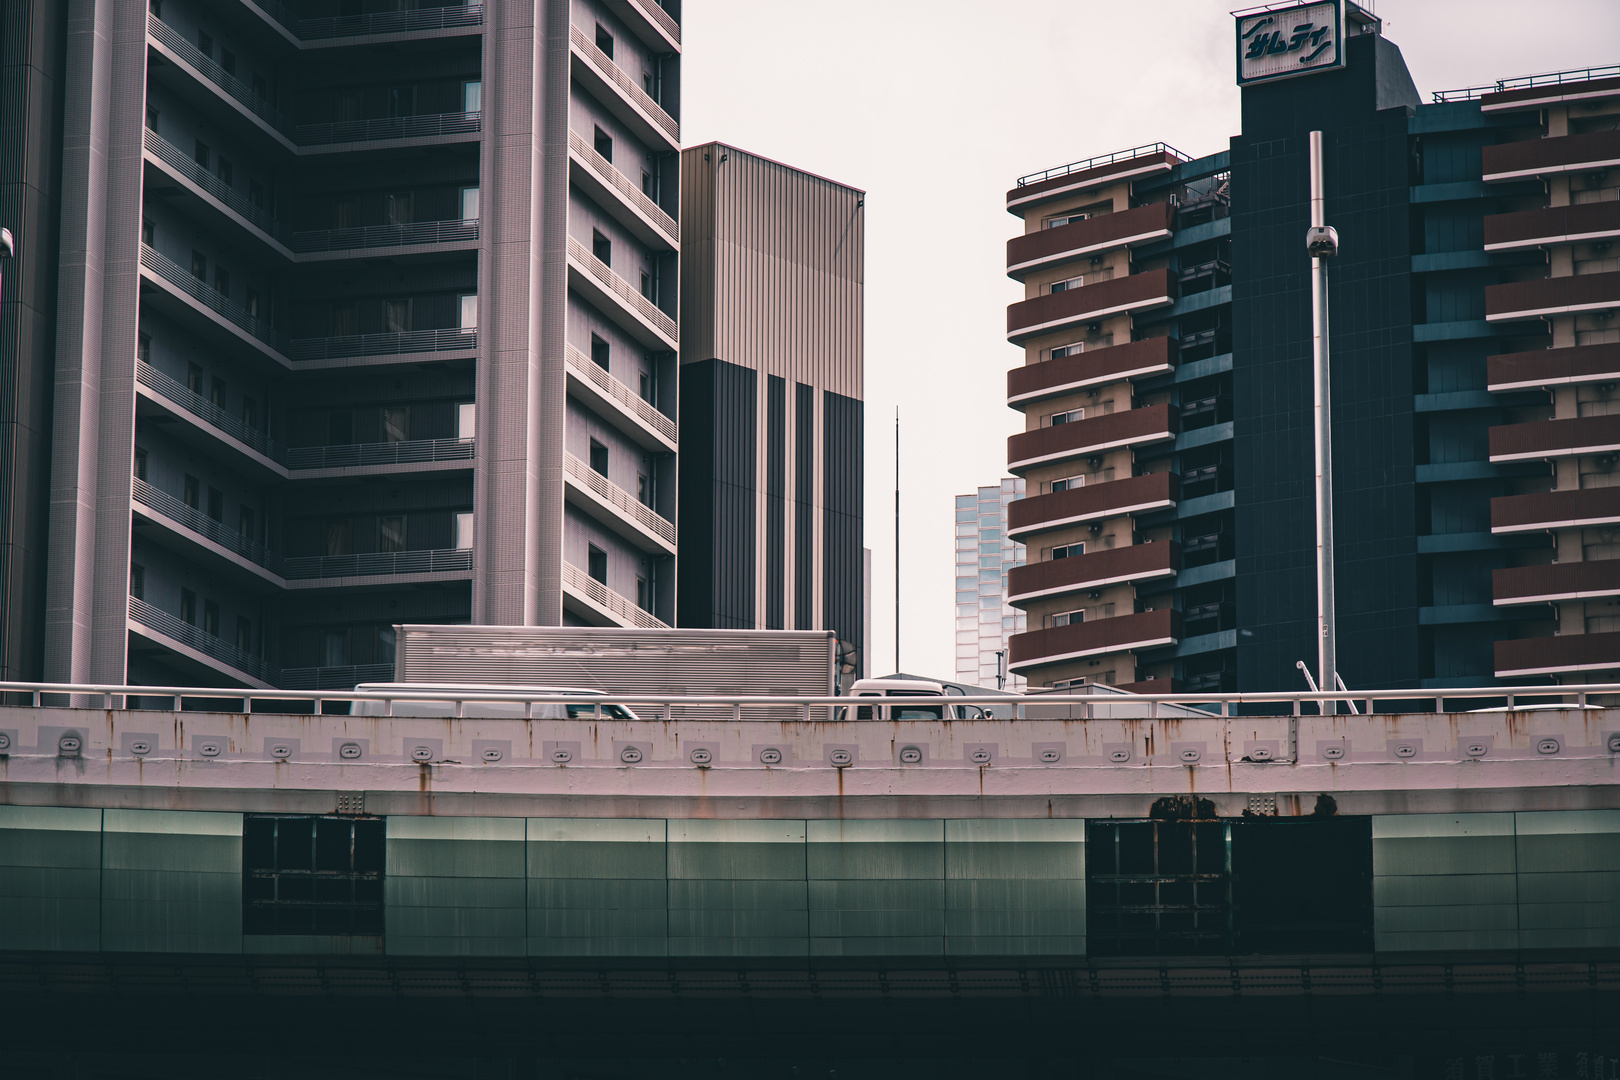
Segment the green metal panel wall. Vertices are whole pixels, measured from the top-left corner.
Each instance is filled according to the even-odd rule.
[[[944,821],[808,821],[805,866],[809,915],[809,952],[813,955],[874,956],[943,955],[945,934]]]
[[[805,869],[805,823],[801,821],[670,821],[668,827],[668,900],[669,956],[805,956],[808,950],[808,911]]]
[[[526,826],[523,818],[456,818],[390,817],[387,823],[387,856],[385,866],[385,927],[387,952],[397,955],[523,956],[526,950]]]
[[[637,956],[660,957],[667,955],[668,919],[666,849],[667,823],[663,820],[585,819],[530,819],[527,823],[528,953],[543,956]]]
[[[0,949],[71,950],[96,951],[100,949],[100,896],[102,811],[96,809],[0,806]]]
[[[1514,815],[1510,813],[1388,816],[1373,818],[1374,912],[1375,948],[1379,951],[1425,951],[1510,949],[1518,947],[1518,921]]]
[[[1558,948],[1620,945],[1620,810],[1517,813],[1516,840],[1519,895],[1520,945],[1524,948]]]
[[[954,820],[945,822],[946,949],[953,955],[1044,956],[1078,956],[1086,951],[1085,832],[1084,820]]]
[[[103,811],[101,874],[101,947],[106,951],[225,953],[242,951],[242,815],[237,813],[125,810]]]

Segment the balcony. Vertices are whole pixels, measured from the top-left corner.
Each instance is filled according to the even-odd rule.
[[[577,133],[569,131],[570,160],[574,167],[571,171],[571,180],[605,208],[621,207],[624,212],[615,214],[615,218],[643,242],[653,248],[679,248],[679,224]]]
[[[302,363],[325,361],[344,361],[364,357],[375,363],[385,363],[404,358],[442,360],[445,356],[419,357],[413,354],[430,353],[447,353],[471,356],[476,351],[478,335],[476,329],[442,328],[443,329],[293,339],[287,343],[289,357]],[[325,364],[311,363],[312,367],[350,366],[342,363]]]
[[[410,140],[413,144],[428,145],[470,141],[469,136],[476,137],[481,129],[481,112],[472,111],[380,118],[376,119],[300,124],[295,129],[296,140],[301,148],[346,149],[355,143],[396,142]]]
[[[390,582],[405,576],[415,582],[470,580],[472,565],[472,550],[463,548],[361,553],[343,555],[288,557],[284,559],[284,574],[290,589],[350,586]]]
[[[1495,182],[1576,172],[1597,172],[1620,165],[1620,131],[1611,130],[1536,139],[1482,147],[1482,169],[1484,182]]]
[[[292,234],[282,223],[191,157],[148,129],[143,132],[143,148],[150,161],[158,170],[190,186],[193,195],[213,204],[211,208],[283,259],[291,257]]]
[[[1486,320],[1496,322],[1605,310],[1620,307],[1620,271],[1573,276],[1567,276],[1485,286]]]
[[[1540,350],[1492,356],[1488,358],[1488,389],[1498,392],[1582,384],[1620,381],[1620,343],[1601,344]]]
[[[1175,301],[1176,291],[1169,270],[1154,270],[1055,293],[1049,293],[1009,305],[1007,315],[1007,333],[1009,342],[1019,344],[1036,335],[1073,327],[1112,316],[1170,306]]]
[[[278,685],[279,673],[269,662],[154,606],[140,599],[131,596],[128,600],[128,616],[132,631],[208,670],[221,672],[233,680],[251,688],[268,689]]]
[[[652,629],[664,629],[670,626],[578,568],[565,561],[562,565],[562,579],[565,603],[576,613],[589,620],[595,625],[613,625]]]
[[[293,473],[317,473],[329,476],[376,475],[403,471],[408,467],[432,466],[469,468],[475,456],[475,445],[472,439],[419,439],[391,442],[303,447],[283,449],[283,463]],[[433,471],[413,468],[409,471]]]
[[[238,571],[244,571],[257,583],[281,586],[286,576],[286,559],[262,543],[245,536],[143,480],[135,477],[132,481],[132,495],[135,513],[171,530],[177,525],[182,531],[179,535],[189,556],[206,555]]]
[[[136,366],[137,385],[145,391],[143,395],[172,415],[199,418],[223,441],[258,465],[284,478],[284,470],[276,470],[275,465],[286,466],[287,449],[260,429],[249,425],[153,366],[138,360]]]
[[[182,34],[154,15],[147,14],[147,30],[149,43],[158,54],[172,65],[183,65],[183,70],[247,116],[276,143],[289,150],[293,148],[294,126],[269,102],[253,92],[251,87],[226,71],[210,57],[204,54]]]
[[[1563,674],[1620,669],[1620,633],[1611,632],[1496,641],[1494,651],[1494,666],[1497,677],[1520,677]]]
[[[1008,508],[1008,538],[1026,543],[1028,538],[1039,533],[1115,516],[1144,513],[1175,507],[1179,497],[1179,481],[1173,473],[1163,472],[1138,476],[1057,492],[1029,496],[1013,501]]]
[[[1181,636],[1180,613],[1170,608],[1041,629],[1013,635],[1009,639],[1009,670],[1022,674],[1039,667],[1097,655],[1154,648],[1176,644]]]
[[[1612,240],[1620,236],[1620,201],[1608,201],[1490,215],[1484,217],[1484,250],[1489,251],[1506,251],[1570,243]]]
[[[475,1],[468,4],[334,17],[299,19],[292,28],[300,39],[307,42],[343,38],[368,37],[481,26],[483,19],[483,4]]]
[[[569,262],[569,285],[594,305],[605,310],[618,309],[630,316],[624,328],[650,348],[678,351],[679,331],[677,322],[626,281],[615,274],[610,267],[574,238],[569,236],[567,249]]]
[[[479,220],[452,219],[408,224],[302,231],[289,235],[288,242],[293,251],[303,257],[301,263],[368,256],[383,253],[392,256],[412,254],[418,251],[474,250],[479,238]]]
[[[1008,471],[1018,475],[1037,465],[1057,463],[1100,454],[1123,447],[1173,441],[1179,431],[1179,416],[1167,403],[1106,414],[1013,435],[1008,439]]]
[[[1612,72],[1614,67],[1576,70],[1510,80],[1521,85],[1480,95],[1481,111],[1485,113],[1542,108],[1552,104],[1581,101],[1591,102],[1620,96],[1620,78],[1595,76]]]
[[[1101,252],[1155,241],[1170,237],[1174,208],[1169,202],[1148,204],[1122,211],[1095,216],[1076,222],[1015,237],[1007,242],[1007,274],[1020,282],[1032,270],[1055,265]]]
[[[1108,346],[1013,369],[1008,372],[1008,405],[1014,408],[1067,394],[1088,387],[1165,373],[1172,369],[1178,346],[1175,338],[1157,337],[1115,346]]]
[[[570,41],[576,62],[573,67],[574,74],[599,101],[629,127],[634,135],[649,144],[665,143],[671,151],[680,149],[680,126],[639,84],[615,64],[579,27],[570,25]]]
[[[1180,546],[1173,542],[1131,544],[1125,547],[1096,550],[1074,557],[1027,564],[1011,568],[1008,573],[1008,603],[1020,606],[1037,599],[1102,588],[1114,584],[1171,577],[1180,570]]]
[[[622,421],[618,426],[639,444],[649,450],[672,453],[678,449],[678,424],[609,373],[572,345],[567,345],[565,351],[568,391],[604,416]]]
[[[1620,560],[1599,560],[1595,561],[1565,562],[1493,570],[1493,603],[1498,606],[1574,600],[1620,595]]]
[[[173,298],[181,314],[199,317],[208,329],[217,331],[215,336],[250,344],[267,358],[284,368],[288,366],[288,342],[263,318],[257,317],[151,247],[142,244],[140,262],[143,278],[162,286],[160,292]]]
[[[1491,499],[1491,531],[1495,534],[1620,524],[1620,486],[1524,494],[1499,497]]]
[[[657,555],[675,555],[676,532],[674,524],[574,456],[565,454],[565,497],[568,502],[580,507],[641,550]]]
[[[1021,215],[1027,207],[1064,196],[1075,191],[1137,177],[1167,173],[1179,162],[1189,160],[1188,156],[1162,143],[1154,143],[1080,161],[1020,178],[1016,187],[1007,193],[1007,211]]]
[[[1620,415],[1593,416],[1495,426],[1489,429],[1490,461],[1505,462],[1546,459],[1593,454],[1615,453],[1620,450]]]

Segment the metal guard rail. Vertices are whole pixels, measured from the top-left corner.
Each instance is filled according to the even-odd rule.
[[[232,644],[138,598],[130,597],[128,603],[129,617],[142,625],[199,651],[237,670],[269,683],[279,682],[277,669],[267,661],[238,648]]]
[[[1018,178],[1015,185],[1019,187],[1064,175],[1156,153],[1165,153],[1183,161],[1191,160],[1190,156],[1162,142],[1155,142],[1055,167]]]
[[[287,448],[258,429],[251,427],[238,418],[146,362],[137,360],[136,367],[137,381],[223,432],[281,464],[287,464]]]
[[[440,329],[386,333],[343,335],[294,339],[287,343],[286,354],[293,360],[332,359],[350,357],[448,351],[474,351],[478,345],[476,329],[444,328]]]
[[[678,424],[598,365],[572,344],[565,347],[566,364],[582,377],[641,421],[671,442],[678,442]]]
[[[679,224],[624,175],[615,168],[609,160],[600,154],[577,133],[570,129],[569,136],[570,148],[595,172],[626,200],[652,221],[672,242],[679,243]]]
[[[679,327],[675,320],[634,288],[576,239],[568,237],[568,252],[599,284],[615,296],[622,304],[673,342],[679,341]]]
[[[679,123],[671,116],[604,52],[591,41],[580,28],[570,24],[570,38],[572,45],[638,109],[678,146],[680,142]]]
[[[298,37],[303,40],[456,28],[482,25],[483,4],[475,2],[460,5],[425,8],[403,11],[320,18],[299,19],[295,29]]]
[[[474,459],[474,441],[469,439],[420,439],[392,442],[328,445],[292,448],[285,451],[284,463],[292,470],[469,460]]]
[[[411,245],[477,241],[479,234],[479,222],[475,219],[451,219],[406,224],[301,231],[290,235],[290,245],[297,253],[313,253]]]
[[[291,235],[285,226],[260,207],[255,205],[234,188],[150,129],[146,129],[143,134],[145,148],[168,167],[190,180],[270,237],[286,246],[290,243]]]
[[[634,5],[646,15],[655,23],[677,44],[681,43],[681,26],[664,9],[657,0],[634,0]]]
[[[668,625],[607,586],[565,561],[562,565],[564,585],[568,588],[606,609],[625,622],[642,629],[665,629]]]
[[[263,544],[242,535],[171,495],[138,478],[132,478],[132,495],[135,500],[156,511],[159,515],[280,576],[284,576],[284,558]]]
[[[323,556],[298,556],[285,558],[283,576],[288,580],[433,573],[470,572],[472,565],[471,549],[430,549]]]
[[[1503,79],[1491,84],[1451,90],[1433,92],[1432,99],[1435,104],[1475,100],[1489,94],[1519,89],[1527,89],[1541,86],[1590,81],[1595,79],[1620,76],[1620,65],[1606,65]]]
[[[359,120],[301,124],[296,129],[296,141],[302,146],[323,145],[389,139],[430,137],[479,133],[481,123],[481,112],[471,111]]]
[[[148,13],[148,31],[152,37],[200,72],[232,98],[249,109],[271,126],[288,138],[292,138],[293,126],[272,104],[253,92],[252,88],[231,74],[182,35],[156,16]]]
[[[287,342],[271,326],[267,320],[253,316],[245,309],[196,277],[166,256],[143,243],[141,250],[141,264],[156,273],[159,278],[183,292],[250,335],[283,355],[287,353]]]
[[[566,470],[569,476],[576,480],[645,529],[672,545],[676,543],[676,531],[673,523],[588,466],[585,462],[570,453],[565,458]]]

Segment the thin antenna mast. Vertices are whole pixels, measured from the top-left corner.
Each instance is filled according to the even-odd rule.
[[[895,505],[894,538],[895,555],[894,566],[895,618],[895,670],[897,674],[902,670],[900,664],[900,411],[897,405],[895,423]]]

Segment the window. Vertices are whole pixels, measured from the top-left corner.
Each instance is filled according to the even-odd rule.
[[[454,520],[455,545],[458,550],[471,550],[474,545],[474,515],[471,511],[456,512]]]
[[[211,403],[217,407],[224,408],[227,400],[227,390],[225,382],[216,375],[212,380],[209,398]]]
[[[218,177],[227,187],[233,186],[234,174],[234,166],[230,159],[225,158],[222,154],[219,158],[216,172]]]
[[[195,510],[200,508],[201,494],[201,485],[199,479],[190,475],[185,475],[183,479],[183,495],[182,500],[185,505]]]
[[[607,447],[596,440],[592,439],[589,446],[589,463],[592,470],[605,477],[608,475],[609,465],[609,452]]]
[[[614,58],[614,38],[599,22],[595,28],[595,44],[610,60]]]
[[[236,71],[236,57],[234,53],[227,49],[221,49],[221,67],[228,74],[234,76]]]
[[[384,301],[385,331],[389,333],[403,333],[409,331],[411,327],[411,302],[409,298],[391,298]]]
[[[332,200],[332,227],[340,229],[357,227],[359,223],[358,202],[354,197],[342,197]]]
[[[204,602],[203,623],[202,629],[206,633],[213,636],[218,636],[220,627],[220,609],[217,601],[207,600]]]
[[[212,59],[214,43],[212,36],[207,31],[199,30],[197,37],[197,49],[205,56]]]
[[[1065,545],[1055,546],[1050,549],[1050,559],[1054,560],[1077,557],[1085,553],[1085,545],[1082,541]]]
[[[649,198],[656,199],[655,189],[653,177],[647,170],[643,169],[640,174],[641,176],[641,186],[643,194]]]
[[[470,440],[475,437],[476,421],[476,407],[474,402],[462,402],[457,405],[457,439]]]
[[[1076,342],[1065,345],[1056,347],[1051,350],[1050,359],[1058,359],[1073,355],[1077,355],[1083,352],[1085,348],[1085,342]]]
[[[213,487],[208,487],[207,516],[214,521],[223,523],[223,494],[221,490]]]
[[[647,271],[640,271],[640,291],[643,296],[648,299],[654,299],[653,278]]]
[[[241,421],[247,428],[255,430],[258,428],[258,408],[255,398],[244,396],[242,400]]]
[[[243,933],[257,935],[381,935],[384,930],[383,888],[386,826],[383,819],[354,817],[250,814],[243,818]]]
[[[148,454],[144,448],[136,447],[134,453],[133,474],[136,479],[146,483],[148,477]]]
[[[650,373],[642,371],[639,378],[639,396],[648,403],[655,403],[654,379]]]
[[[1069,611],[1048,616],[1048,625],[1052,627],[1058,627],[1083,623],[1085,614],[1083,610]]]
[[[383,441],[389,443],[407,442],[409,429],[409,406],[386,406],[381,409],[381,422]]]
[[[181,588],[180,614],[181,620],[190,625],[196,625],[196,602],[197,598],[195,592],[189,589]]]
[[[643,69],[642,75],[643,87],[644,92],[656,101],[657,97],[656,82],[653,73],[647,69]]]
[[[265,196],[263,187],[261,183],[255,180],[250,180],[248,184],[248,195],[250,203],[255,207],[261,210],[265,209]]]
[[[480,189],[474,186],[462,188],[460,193],[461,215],[463,221],[476,221],[480,215]]]
[[[352,553],[352,522],[347,518],[328,521],[326,527],[326,537],[325,554],[330,557],[348,555]]]
[[[611,163],[613,159],[613,139],[599,127],[594,128],[594,146],[596,153]]]
[[[469,113],[481,112],[481,81],[469,81],[463,84],[463,111]]]
[[[251,620],[244,616],[238,616],[236,622],[235,645],[240,651],[252,654],[252,627]]]
[[[409,191],[402,191],[385,194],[385,223],[391,225],[403,225],[411,223],[414,219],[413,214],[413,194]]]
[[[459,328],[463,330],[475,330],[478,325],[478,294],[464,294],[459,297]]]
[[[405,550],[405,519],[403,515],[385,515],[378,518],[377,550],[381,552],[399,552]]]
[[[245,505],[239,506],[238,531],[239,535],[251,541],[255,538],[255,512],[253,508]]]
[[[594,363],[603,370],[610,370],[610,345],[606,340],[593,333],[591,337],[591,357]]]
[[[159,132],[159,112],[155,107],[148,106],[146,110],[145,119],[146,128],[155,134]]]
[[[130,595],[136,599],[144,599],[144,566],[132,562],[130,570]]]
[[[396,648],[396,638],[393,626],[389,625],[377,626],[375,656],[378,662],[389,662],[395,658]]]
[[[151,339],[149,334],[140,334],[138,337],[136,357],[139,361],[149,364],[151,359]]]
[[[650,597],[649,582],[645,577],[638,575],[636,579],[636,603],[638,608],[645,611],[650,611]]]
[[[323,632],[322,667],[338,667],[347,666],[349,662],[349,637],[346,629],[329,629]]]
[[[141,226],[141,241],[144,246],[150,247],[154,245],[155,241],[155,230],[154,223],[149,219],[143,219]]]
[[[215,281],[214,286],[216,291],[226,298],[230,297],[230,274],[225,268],[216,266],[215,273]]]
[[[358,305],[353,302],[344,303],[334,304],[331,310],[332,326],[332,333],[337,336],[346,336],[358,334]]]
[[[1052,293],[1057,293],[1074,289],[1079,288],[1084,285],[1085,280],[1084,276],[1078,276],[1068,279],[1051,283],[1049,291]]]
[[[195,279],[206,282],[207,277],[207,257],[194,249],[191,253],[191,272]]]
[[[196,363],[188,363],[187,388],[193,395],[201,396],[203,387],[203,371]]]
[[[252,95],[262,100],[266,100],[270,97],[267,80],[260,73],[253,73],[251,80],[251,91]]]
[[[653,487],[650,477],[645,474],[638,473],[637,482],[637,496],[639,503],[652,508],[654,499]]]
[[[388,116],[393,118],[415,116],[415,87],[408,85],[389,88]]]
[[[610,267],[612,263],[612,247],[610,239],[599,231],[593,229],[593,244],[592,249],[594,257]]]
[[[1050,491],[1054,493],[1084,487],[1085,478],[1082,474],[1055,480],[1051,482]]]
[[[1061,424],[1076,422],[1084,419],[1086,411],[1082,408],[1052,414],[1049,419],[1050,426],[1057,426]]]
[[[1049,218],[1044,222],[1044,228],[1050,229],[1085,220],[1091,216],[1089,212],[1070,212]]]
[[[592,545],[588,549],[588,574],[594,580],[605,585],[607,581],[607,559],[605,551]]]
[[[194,152],[194,161],[205,169],[209,167],[211,159],[211,150],[210,145],[199,139],[195,141]]]

